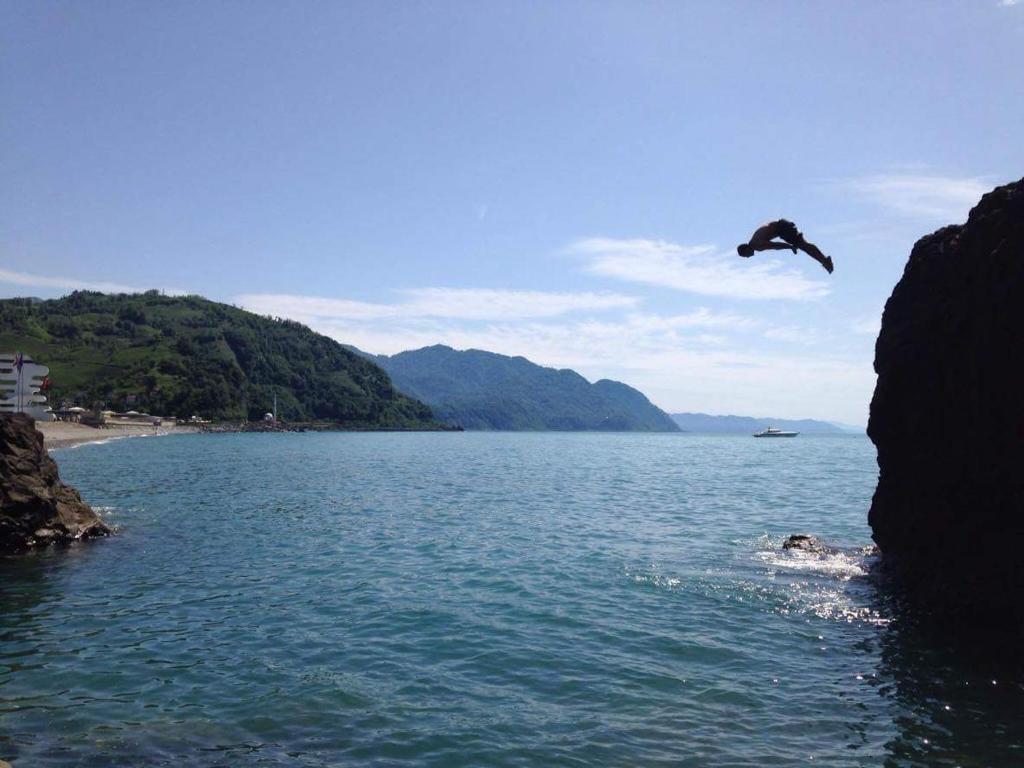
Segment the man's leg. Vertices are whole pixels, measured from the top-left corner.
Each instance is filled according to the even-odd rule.
[[[796,244],[799,248],[821,264],[830,274],[833,270],[833,264],[831,259],[827,256],[815,245],[806,241],[802,236]]]

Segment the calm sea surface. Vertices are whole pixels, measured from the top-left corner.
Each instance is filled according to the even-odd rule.
[[[1024,677],[1018,660],[996,652],[970,653],[930,638],[898,614],[859,548],[871,543],[865,517],[877,472],[873,447],[864,436],[800,437],[790,440],[688,435],[466,433],[218,435],[131,439],[55,452],[63,474],[121,530],[117,537],[55,553],[0,559],[0,757],[20,768],[44,766],[842,766],[1024,766]],[[824,559],[784,553],[780,540],[792,532],[813,532],[847,551]]]

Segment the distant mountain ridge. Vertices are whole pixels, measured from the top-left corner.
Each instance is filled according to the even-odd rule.
[[[700,413],[674,413],[670,416],[682,430],[690,432],[719,433],[752,433],[771,426],[781,429],[801,432],[809,434],[850,434],[862,431],[854,428],[823,421],[810,419],[794,420],[790,419],[764,418],[728,415],[712,415]]]
[[[388,356],[360,352],[386,370],[397,388],[429,405],[439,420],[473,430],[556,430],[643,431],[678,432],[679,428],[669,415],[655,406],[640,392],[621,382],[602,380],[592,383],[572,370],[542,367],[522,357],[512,357],[479,350],[458,351],[442,344]]]

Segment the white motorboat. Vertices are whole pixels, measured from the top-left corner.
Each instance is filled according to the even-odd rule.
[[[768,427],[761,431],[753,434],[754,437],[796,437],[800,432],[782,430],[772,427]]]

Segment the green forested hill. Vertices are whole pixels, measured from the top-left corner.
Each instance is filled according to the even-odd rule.
[[[457,351],[442,344],[389,356],[372,356],[391,376],[397,387],[429,404],[438,418],[468,429],[523,430],[680,431],[668,415],[655,406],[640,392],[620,382],[601,380],[592,384],[576,372],[542,367],[522,357],[513,357],[477,350]]]
[[[154,292],[112,295],[78,291],[64,298],[44,301],[25,299],[0,300],[0,351],[22,350],[51,369],[50,401],[56,405],[66,398],[86,406],[100,400],[115,408],[131,408],[156,414],[185,417],[195,414],[218,419],[257,419],[271,409],[276,392],[280,416],[290,421],[331,421],[355,428],[429,428],[437,426],[429,407],[398,392],[381,367],[298,323],[267,318],[196,296],[170,297]]]

